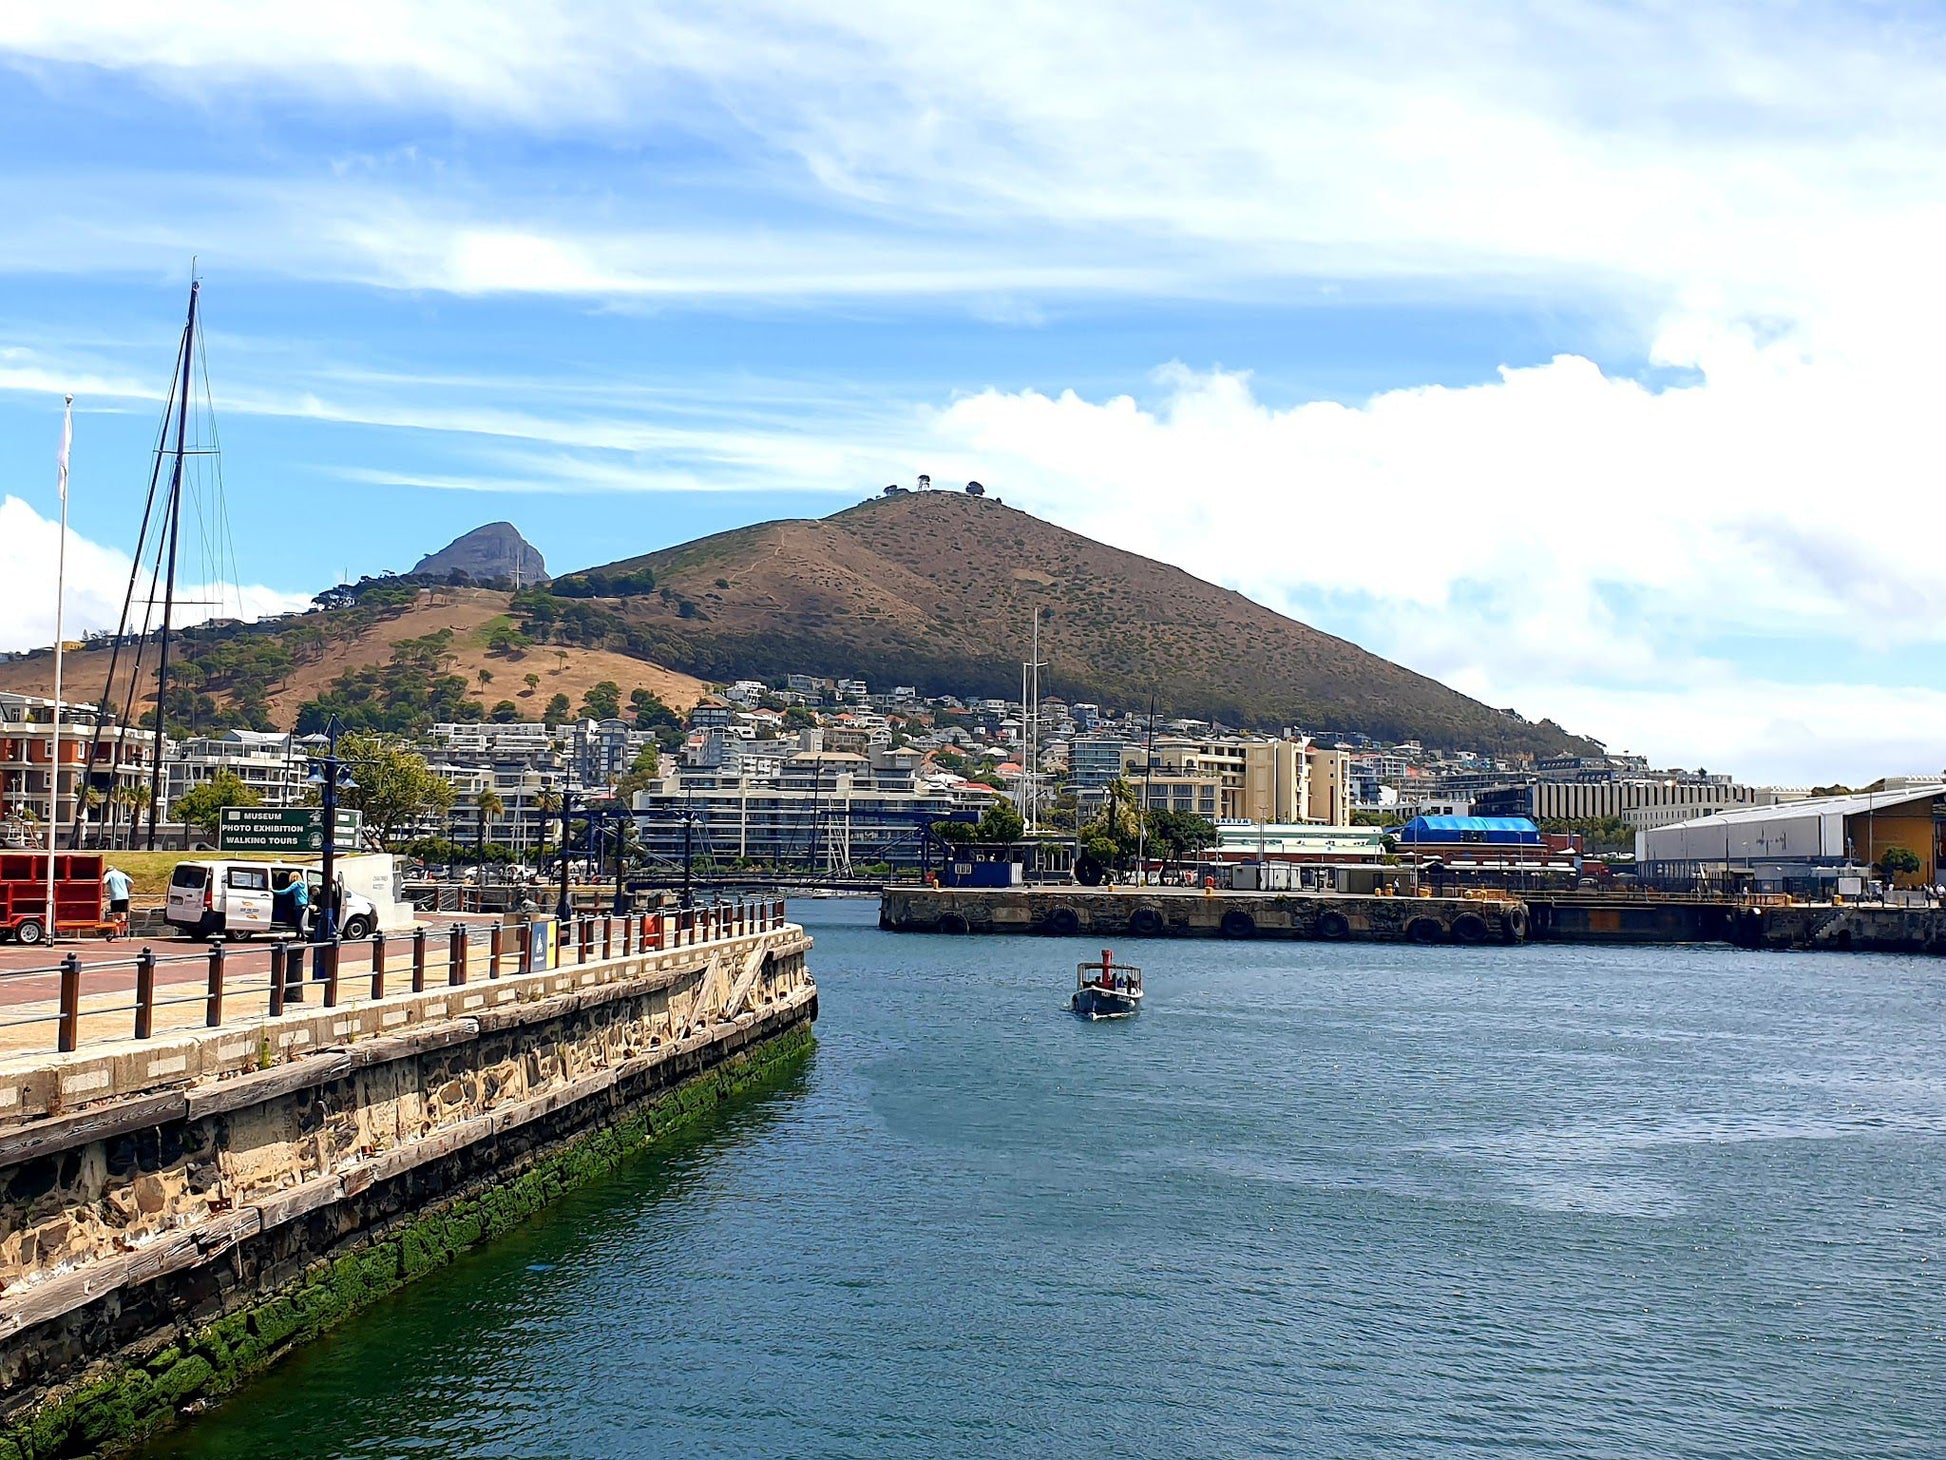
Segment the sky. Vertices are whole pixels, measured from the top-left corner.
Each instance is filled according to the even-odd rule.
[[[1936,5],[1582,3],[1092,5],[369,3],[292,7],[207,2],[188,10],[108,3],[0,8],[0,650],[51,641],[61,397],[74,394],[68,633],[115,624],[193,268],[200,277],[211,417],[199,427],[182,576],[198,612],[276,612],[347,576],[400,570],[480,522],[511,519],[561,572],[768,517],[829,514],[892,483],[981,481],[1011,505],[1212,579],[1486,700],[1670,764],[1788,785],[1939,771],[1946,762],[1946,579],[1940,571],[1941,345],[1946,319],[1946,28]]]

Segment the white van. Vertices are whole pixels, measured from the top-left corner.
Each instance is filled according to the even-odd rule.
[[[165,921],[194,939],[203,940],[221,932],[231,938],[274,933],[296,934],[288,921],[289,900],[276,892],[294,878],[304,878],[312,908],[320,906],[323,884],[322,873],[316,866],[268,861],[197,860],[178,863],[172,875],[165,910]],[[340,877],[341,896],[339,933],[345,939],[368,938],[379,925],[377,909],[370,899],[344,888]]]

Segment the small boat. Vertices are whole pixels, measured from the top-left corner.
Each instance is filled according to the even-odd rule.
[[[1114,964],[1111,950],[1103,949],[1100,962],[1079,964],[1077,968],[1077,988],[1071,999],[1071,1009],[1076,1015],[1093,1020],[1129,1017],[1138,1011],[1143,994],[1141,968]]]

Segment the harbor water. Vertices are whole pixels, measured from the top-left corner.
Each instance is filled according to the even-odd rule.
[[[1946,962],[1912,958],[1532,945],[1511,948],[1125,941],[1115,953],[1147,971],[1140,1017],[1091,1025],[1064,1012],[1077,963],[1098,953],[1080,939],[904,937],[877,932],[871,902],[793,903],[813,931],[822,1010],[816,1054],[776,1088],[740,1099],[674,1149],[649,1153],[499,1242],[387,1300],[150,1450],[199,1457],[888,1456],[1876,1456],[1946,1455]]]

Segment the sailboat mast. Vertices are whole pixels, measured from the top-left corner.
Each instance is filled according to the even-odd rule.
[[[160,634],[156,708],[146,849],[154,851],[161,801],[170,641],[177,565],[188,408],[191,389],[195,331],[200,283],[193,280],[183,340],[175,444],[166,529],[168,538],[164,607]]]

